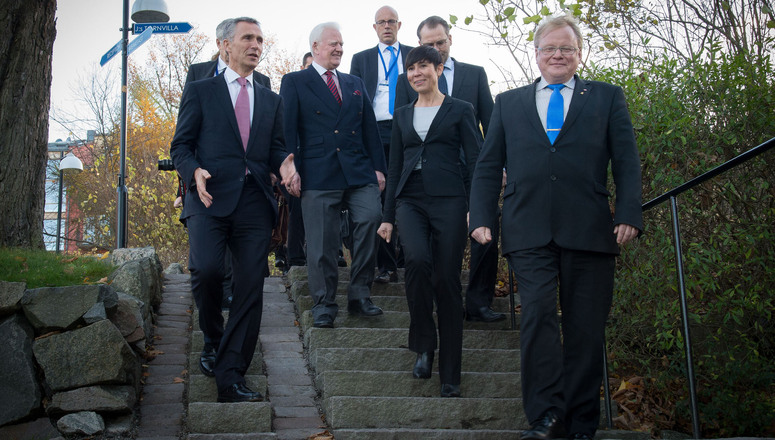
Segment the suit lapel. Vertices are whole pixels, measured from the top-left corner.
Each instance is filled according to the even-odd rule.
[[[569,129],[581,113],[588,100],[591,90],[591,84],[586,81],[581,80],[578,76],[575,76],[576,81],[568,113],[564,120],[562,128],[555,142],[556,143]]]
[[[444,120],[447,114],[450,110],[452,106],[451,97],[445,96],[443,101],[438,111],[434,117],[429,127],[428,132],[426,136],[426,142],[433,138],[437,132],[439,124]]]
[[[376,94],[379,73],[373,61],[379,60],[379,46],[375,46],[371,51],[366,58],[365,68],[364,72],[365,74],[363,79],[370,94],[371,94],[370,98],[373,99]]]
[[[261,91],[254,76],[253,87],[254,99],[254,103],[253,118],[252,118],[248,144],[246,149],[246,153],[253,146],[257,137],[260,119],[259,116],[262,111],[262,107],[266,104],[266,100],[259,98]]]
[[[308,77],[307,84],[313,96],[315,96],[328,107],[331,112],[338,114],[341,109],[332,93],[328,88],[324,80],[314,67],[310,66],[305,73]]]
[[[342,104],[340,110],[345,108],[350,104],[352,100],[352,96],[355,90],[354,84],[350,80],[348,76],[344,75],[337,71],[337,75],[339,80],[339,84],[342,100]]]
[[[543,136],[548,144],[549,140],[538,113],[536,102],[536,91],[537,85],[540,80],[540,78],[531,85],[522,89],[523,92],[519,98],[521,101],[521,107],[527,110],[527,117],[533,128]]]
[[[463,78],[465,76],[464,69],[453,57],[453,67],[454,71],[452,88],[450,89],[451,93],[451,96],[458,96],[460,88],[462,84]]]
[[[218,62],[217,58],[216,60],[212,61],[207,65],[206,74],[205,78],[207,78],[215,76],[215,71],[217,67],[218,63]]]
[[[220,75],[213,81],[213,85],[216,89],[216,105],[221,108],[221,112],[225,115],[228,121],[239,147],[242,148],[242,143],[241,136],[239,132],[239,127],[237,123],[234,107],[231,101],[230,95],[224,75]]]

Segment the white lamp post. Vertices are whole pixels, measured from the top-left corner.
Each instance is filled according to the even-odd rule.
[[[127,83],[127,61],[128,55],[127,51],[129,24],[129,0],[123,0],[122,47],[121,114],[120,128],[121,132],[120,141],[120,166],[117,190],[118,195],[117,212],[117,248],[125,248],[127,243],[127,199],[126,176],[126,131]],[[132,19],[137,23],[168,22],[169,17],[165,0],[136,0],[132,9]]]
[[[73,170],[70,172],[79,172],[83,171],[83,163],[74,154],[70,153],[60,160],[58,181],[59,189],[57,223],[56,248],[56,253],[59,254],[60,250],[61,227],[62,213],[63,187],[63,175],[65,170]],[[60,158],[64,153],[65,152],[60,152]]]

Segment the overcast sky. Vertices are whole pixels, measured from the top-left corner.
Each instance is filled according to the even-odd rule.
[[[276,37],[278,47],[300,56],[309,50],[308,37],[310,31],[316,24],[327,21],[340,22],[345,45],[341,71],[348,72],[352,54],[378,44],[377,36],[372,26],[376,10],[387,3],[398,11],[402,26],[398,34],[400,43],[417,45],[416,28],[420,21],[431,15],[438,15],[448,20],[450,14],[461,17],[480,12],[482,8],[477,0],[455,0],[418,2],[414,0],[395,0],[386,3],[382,1],[342,0],[330,2],[331,8],[323,7],[324,2],[307,0],[283,0],[267,2],[240,0],[166,0],[171,22],[189,22],[211,38],[212,50],[203,51],[209,56],[215,49],[214,35],[217,24],[226,17],[252,16],[261,22],[263,31]],[[72,89],[77,86],[79,76],[85,76],[97,66],[101,57],[121,38],[122,0],[59,0],[57,12],[57,36],[54,44],[51,101],[52,108],[65,112],[77,105]],[[494,63],[500,61],[506,68],[511,61],[499,50],[488,48],[484,39],[474,33],[453,28],[451,32],[453,42],[451,56],[461,61],[484,66],[490,80],[501,81],[500,75]],[[68,130],[52,122],[49,132],[49,140],[68,138]],[[102,69],[112,67],[120,82],[120,53]],[[134,59],[145,55],[141,49],[129,56]],[[84,138],[86,133],[74,133],[77,138]],[[130,0],[130,12],[134,1]],[[130,34],[130,41],[136,37]],[[493,93],[498,91],[495,85]]]

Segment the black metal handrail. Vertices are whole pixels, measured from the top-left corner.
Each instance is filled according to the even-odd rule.
[[[775,137],[755,147],[699,176],[692,179],[653,199],[642,206],[644,212],[668,200],[670,201],[673,230],[674,249],[675,253],[680,299],[682,323],[684,338],[687,372],[690,397],[690,408],[692,413],[693,433],[694,438],[701,438],[693,362],[692,358],[691,341],[689,323],[688,305],[685,282],[678,216],[677,196],[771,149],[775,146]],[[611,404],[610,397],[606,394],[606,409],[608,425],[611,428]],[[607,368],[604,369],[605,385],[608,381],[607,374]]]

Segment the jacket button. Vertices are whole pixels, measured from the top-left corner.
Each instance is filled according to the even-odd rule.
[[[355,135],[356,133],[356,131],[352,131],[352,134]]]
[[[557,179],[558,178],[554,175],[551,175],[550,179],[553,181],[556,181]]]
[[[337,148],[336,151],[339,152],[341,151],[340,148]]]
[[[551,149],[550,147],[550,152],[552,152],[552,153],[556,152],[556,148],[552,147]]]
[[[321,111],[316,111],[316,115],[317,113],[318,115],[321,114]]]
[[[334,130],[334,134],[339,134],[339,130]]]

